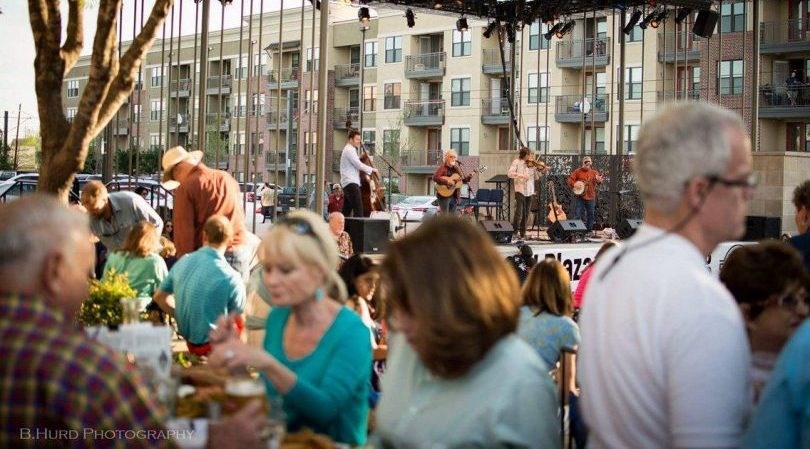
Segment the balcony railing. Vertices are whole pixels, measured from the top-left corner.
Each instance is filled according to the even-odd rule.
[[[338,65],[335,66],[335,85],[340,87],[353,86],[359,85],[360,75],[360,66],[359,62],[354,64]]]
[[[280,81],[282,89],[288,89],[297,88],[300,75],[300,67],[289,67],[279,70],[269,70],[267,74],[268,84],[268,88],[278,88]]]
[[[221,88],[221,94],[231,94],[232,76],[230,75],[223,75],[222,77],[216,76],[208,77],[207,82],[207,93],[210,94],[215,95],[220,93],[220,86]]]
[[[441,149],[433,149],[431,150],[408,150],[400,152],[400,165],[406,168],[413,167],[433,167],[437,166],[442,162],[443,152]]]
[[[760,88],[760,118],[805,119],[810,119],[810,86],[806,85],[795,85],[791,86],[782,85],[778,86],[764,86]]]
[[[700,49],[699,45],[701,42],[700,37],[691,32],[691,30],[686,30],[679,32],[658,32],[658,58],[659,62],[689,61],[695,61],[700,59]]]
[[[488,98],[482,99],[481,114],[482,123],[486,125],[501,125],[508,124],[510,119],[509,100],[505,98]],[[520,101],[519,96],[515,96],[513,101],[516,108]]]
[[[290,121],[290,115],[285,106],[279,111],[273,110],[269,111],[266,118],[267,122],[267,129],[272,131],[278,128],[284,130],[288,129]],[[292,114],[292,124],[295,128],[297,113],[297,109],[293,109]]]
[[[605,66],[609,64],[611,43],[610,38],[604,36],[603,38],[579,40],[565,40],[557,42],[556,57],[556,63],[558,67],[566,67],[575,68],[577,67]]]
[[[810,50],[810,22],[806,19],[795,19],[793,20],[762,23],[760,27],[760,48],[762,52],[769,53],[776,53],[806,51]]]
[[[177,80],[172,80],[169,87],[170,96],[176,95],[181,97],[185,97],[189,96],[191,91],[192,85],[192,79],[179,79]]]
[[[129,127],[130,121],[129,119],[121,119],[116,122],[116,124],[113,129],[114,135],[121,136],[127,135],[129,131]]]
[[[206,116],[206,124],[209,130],[213,129],[222,132],[226,132],[230,131],[230,113],[223,113],[219,114],[215,113],[207,113]]]
[[[658,101],[688,100],[699,100],[701,94],[700,89],[690,89],[686,90],[680,89],[674,92],[672,90],[664,91],[657,91],[657,97]]]
[[[357,127],[359,124],[359,108],[355,107],[350,107],[348,108],[335,108],[333,111],[333,127],[336,129],[347,129],[350,127]]]
[[[181,113],[169,118],[169,132],[188,132],[189,128],[188,117],[188,113]]]
[[[492,49],[490,48],[482,50],[482,73],[495,74],[511,73],[511,48],[508,44],[504,46],[503,53],[503,60],[502,62],[500,49]]]
[[[429,100],[421,101],[405,100],[404,117],[404,124],[410,126],[439,126],[444,124],[445,112],[445,100]]]
[[[592,120],[598,122],[605,122],[608,118],[606,95],[562,95],[556,97],[555,112],[555,118],[558,122],[565,123],[574,123],[584,121],[589,122]]]
[[[438,52],[436,53],[427,53],[423,54],[406,56],[405,61],[405,77],[413,79],[420,79],[441,77],[445,75],[446,59],[446,52]]]

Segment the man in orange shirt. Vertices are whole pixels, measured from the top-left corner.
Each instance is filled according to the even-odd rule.
[[[576,169],[568,178],[568,184],[574,191],[575,195],[575,200],[574,217],[581,219],[585,224],[588,231],[592,231],[594,222],[595,214],[596,190],[595,191],[596,184],[601,184],[603,179],[597,170],[592,168],[592,160],[590,156],[585,156],[582,162],[582,166]]]

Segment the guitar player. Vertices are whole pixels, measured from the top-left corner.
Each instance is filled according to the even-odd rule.
[[[595,217],[596,189],[596,184],[601,184],[603,179],[597,170],[592,167],[592,160],[590,156],[585,156],[582,161],[582,166],[576,169],[569,177],[567,181],[575,195],[574,218],[578,218],[584,221],[588,232],[592,231]]]
[[[548,169],[543,163],[534,161],[534,156],[529,148],[523,147],[518,154],[518,158],[514,159],[509,168],[507,174],[509,178],[514,179],[514,185],[516,205],[512,223],[513,228],[517,238],[526,238],[527,220],[530,213],[530,205],[532,196],[535,194],[535,181],[539,179]]]
[[[435,171],[432,178],[435,183],[442,185],[451,186],[455,185],[455,180],[451,177],[457,173],[465,184],[472,178],[472,173],[465,175],[462,170],[457,160],[458,156],[457,152],[453,149],[447,149],[444,155],[443,162]],[[456,208],[460,194],[460,189],[456,189],[451,195],[444,197],[437,192],[436,196],[438,199],[439,213],[452,214],[456,214]]]

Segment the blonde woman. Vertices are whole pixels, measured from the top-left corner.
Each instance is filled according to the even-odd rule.
[[[104,268],[104,277],[108,276],[109,272],[113,270],[117,273],[127,274],[130,286],[137,292],[139,297],[151,297],[167,274],[168,270],[164,260],[157,252],[160,246],[160,235],[157,226],[147,221],[140,221],[132,227],[122,247],[109,255]]]

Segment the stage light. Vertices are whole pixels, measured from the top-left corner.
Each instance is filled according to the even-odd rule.
[[[649,13],[641,22],[638,26],[642,29],[646,29],[651,23],[653,21],[654,21],[660,12],[660,11],[656,9]]]
[[[362,24],[367,25],[371,18],[369,8],[367,7],[361,7],[358,12],[358,16],[359,20]]]
[[[320,10],[321,6],[321,4],[320,0],[309,0],[311,4],[316,7],[317,10]]]
[[[493,31],[497,28],[499,22],[495,21],[491,21],[486,28],[483,33],[483,37],[489,39]]]
[[[544,38],[547,40],[551,40],[554,35],[561,29],[566,25],[562,22],[558,22],[545,33],[544,34]]]
[[[442,2],[440,1],[435,1],[434,4],[434,9],[442,9]]]
[[[505,28],[508,42],[511,44],[515,44],[516,35],[514,27],[511,23],[506,23]]]
[[[573,20],[569,20],[561,29],[557,31],[555,35],[559,39],[560,39],[572,30],[575,26],[575,21]]]
[[[635,10],[629,19],[623,30],[624,33],[628,35],[632,32],[633,28],[638,22],[642,16],[642,12],[639,10]]]
[[[676,17],[675,18],[675,22],[679,24],[681,23],[691,14],[692,10],[689,8],[680,8],[677,13]]]
[[[408,8],[405,14],[407,25],[409,28],[413,28],[415,25],[415,17],[414,13],[412,9]]]
[[[650,26],[653,28],[658,28],[659,25],[664,22],[664,21],[668,15],[669,11],[665,8],[650,22]]]
[[[468,25],[466,17],[462,17],[458,19],[456,23],[456,27],[459,32],[464,32],[468,31]]]

